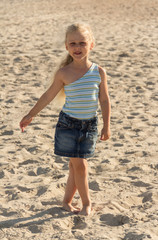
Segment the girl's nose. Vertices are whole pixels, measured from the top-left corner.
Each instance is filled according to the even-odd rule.
[[[75,48],[80,48],[80,43],[76,43]]]

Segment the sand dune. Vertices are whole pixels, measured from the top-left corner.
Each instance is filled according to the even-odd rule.
[[[157,180],[158,172],[157,154],[158,136],[157,120],[158,84],[158,65],[157,61],[158,27],[157,19],[158,1],[154,0],[127,1],[123,0],[94,1],[58,0],[41,0],[33,1],[8,0],[0,2],[0,83],[1,87],[0,104],[0,223],[0,240],[28,239],[47,240],[51,239],[110,240],[158,240],[158,184]],[[68,172],[68,159],[55,156],[53,152],[54,130],[59,111],[51,104],[41,112],[23,134],[19,130],[19,122],[22,117],[34,104],[38,98],[49,85],[54,71],[65,52],[64,45],[64,34],[66,26],[77,21],[88,22],[92,27],[96,40],[96,45],[91,55],[91,60],[106,68],[108,76],[108,82],[112,108],[111,127],[112,135],[110,140],[105,143],[98,140],[95,156],[89,160],[89,184],[93,207],[91,217],[83,217],[71,214],[62,210],[61,205]],[[81,205],[79,195],[75,194],[74,205]],[[101,114],[99,109],[99,131],[102,125]]]

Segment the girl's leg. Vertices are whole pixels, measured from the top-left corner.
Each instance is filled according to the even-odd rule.
[[[71,162],[73,167],[74,173],[74,177],[75,185],[77,188],[81,198],[83,207],[80,213],[82,215],[89,215],[91,212],[91,203],[89,194],[88,177],[88,164],[86,159],[82,158],[71,158]]]
[[[73,212],[79,212],[79,209],[74,208],[71,204],[73,197],[77,189],[75,184],[74,173],[73,166],[71,162],[71,161],[70,159],[69,166],[69,176],[67,182],[66,188],[65,190],[65,194],[63,202],[63,208],[68,211]]]

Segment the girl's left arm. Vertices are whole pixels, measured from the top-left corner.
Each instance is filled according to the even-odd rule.
[[[99,71],[101,79],[100,87],[99,92],[99,100],[102,114],[103,120],[103,127],[101,131],[101,137],[100,139],[104,141],[108,139],[109,139],[110,135],[110,120],[111,108],[109,96],[108,92],[107,79],[106,73],[104,69],[101,67],[99,67]]]

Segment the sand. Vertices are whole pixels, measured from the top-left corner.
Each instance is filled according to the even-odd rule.
[[[57,0],[2,0],[0,4],[0,83],[1,90],[0,103],[0,239],[7,240],[31,239],[40,240],[58,239],[101,240],[137,240],[158,239],[158,166],[157,158],[158,130],[157,126],[158,114],[157,110],[158,96],[158,64],[157,60],[158,40],[158,23],[157,19],[158,5],[158,0],[116,0],[84,0]],[[102,142],[98,139],[95,155],[88,160],[89,166],[89,184],[93,210],[91,216],[83,217],[66,212],[61,209],[61,205],[68,173],[68,159],[55,156],[53,151],[54,137],[54,131],[59,112],[52,103],[41,112],[22,135],[19,126],[19,122],[49,85],[53,74],[60,60],[65,53],[64,42],[65,28],[70,24],[79,21],[87,22],[91,25],[96,39],[96,45],[90,56],[91,60],[106,68],[112,108],[111,123],[111,138],[106,142]],[[80,196],[76,193],[73,204],[81,207]],[[102,126],[101,113],[99,109],[99,132]]]

